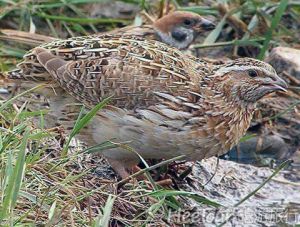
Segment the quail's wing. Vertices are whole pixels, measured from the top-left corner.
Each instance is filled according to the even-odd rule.
[[[87,105],[92,106],[109,96],[113,96],[112,104],[118,107],[130,109],[143,106],[149,106],[158,102],[158,95],[155,93],[166,94],[160,96],[179,96],[186,97],[190,89],[197,87],[197,83],[201,80],[201,75],[198,75],[195,69],[196,63],[188,59],[175,49],[167,48],[164,45],[156,46],[154,41],[151,46],[149,43],[143,42],[149,46],[133,45],[120,46],[110,49],[110,53],[103,57],[99,57],[94,59],[86,59],[74,61],[67,61],[42,48],[36,48],[35,53],[39,62],[62,88],[77,99]]]

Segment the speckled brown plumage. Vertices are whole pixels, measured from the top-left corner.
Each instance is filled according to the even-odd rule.
[[[157,41],[148,41],[127,36],[108,35],[99,39],[92,38],[84,41],[87,47],[92,46],[98,49],[81,48],[76,50],[71,48],[48,51],[44,48],[36,48],[32,52],[41,66],[45,68],[51,76],[38,77],[30,76],[16,77],[10,76],[10,78],[25,80],[54,81],[67,92],[86,105],[92,107],[106,97],[112,96],[110,105],[99,113],[89,130],[90,135],[97,144],[107,140],[114,139],[119,142],[128,143],[144,158],[170,158],[184,154],[187,160],[197,160],[223,154],[236,144],[246,131],[250,123],[256,102],[265,95],[276,90],[285,90],[286,86],[285,82],[278,77],[274,69],[266,63],[248,58],[235,60],[222,65],[208,67],[207,63],[196,59]],[[138,163],[138,158],[134,153],[118,148],[108,150],[103,153],[122,177],[127,177],[126,168]],[[90,56],[79,60],[64,60],[68,55],[69,51],[80,56]],[[59,57],[63,53],[65,57]]]

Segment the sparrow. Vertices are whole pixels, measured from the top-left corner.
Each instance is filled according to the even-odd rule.
[[[112,32],[114,34],[120,34],[140,36],[144,37],[146,39],[157,40],[179,49],[186,49],[199,35],[203,35],[207,32],[215,29],[215,24],[211,21],[202,17],[198,14],[192,12],[184,11],[176,11],[168,14],[155,21],[152,25],[146,25],[138,27],[131,26],[120,29]]]
[[[107,35],[100,38],[77,39],[78,44],[73,47],[73,40],[64,40],[64,48],[51,48],[47,45],[33,49],[30,57],[35,64],[35,73],[29,75],[25,73],[16,75],[10,74],[4,79],[34,82],[39,83],[43,82],[54,83],[87,107],[91,108],[109,96],[111,102],[96,115],[90,127],[82,133],[97,144],[109,140],[127,144],[145,159],[168,159],[183,155],[187,161],[194,161],[224,154],[239,142],[249,126],[258,100],[270,93],[277,91],[286,91],[287,85],[276,73],[272,66],[264,62],[249,58],[243,58],[230,61],[223,64],[211,65],[205,61],[183,53],[177,49],[155,40],[146,40],[133,36]],[[139,161],[139,157],[136,153],[119,147],[115,147],[102,152],[116,172],[123,178],[128,177],[130,171]]]

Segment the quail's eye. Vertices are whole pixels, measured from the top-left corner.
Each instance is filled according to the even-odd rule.
[[[249,76],[253,78],[258,76],[257,72],[254,70],[249,70],[248,73]]]
[[[192,26],[193,25],[193,21],[190,19],[186,19],[183,21],[184,25],[188,26]]]

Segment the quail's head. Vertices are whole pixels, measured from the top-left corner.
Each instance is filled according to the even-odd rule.
[[[246,104],[249,103],[254,103],[266,95],[273,92],[278,91],[286,91],[287,85],[285,81],[278,76],[275,70],[272,66],[267,63],[255,59],[247,58],[242,58],[233,61],[221,67],[216,71],[215,75],[217,80],[214,84],[215,89],[223,92],[228,99],[232,100],[241,101]]]

